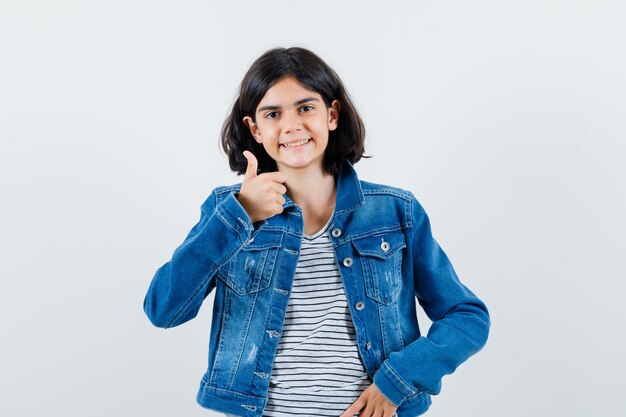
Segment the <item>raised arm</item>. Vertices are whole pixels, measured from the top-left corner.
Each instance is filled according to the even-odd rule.
[[[155,273],[144,300],[144,311],[153,325],[164,328],[174,327],[192,319],[196,316],[204,299],[215,286],[216,271],[241,249],[252,233],[253,225],[249,216],[236,197],[236,193],[232,192],[217,205],[214,189],[202,205],[200,218],[179,247],[175,249],[171,259],[160,267]]]

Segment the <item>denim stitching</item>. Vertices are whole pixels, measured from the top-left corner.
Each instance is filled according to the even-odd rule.
[[[216,370],[218,366],[222,360],[223,353],[224,339],[222,334],[227,317],[223,317],[220,325],[220,329],[219,340],[211,374],[209,376],[209,384],[215,383],[216,375]],[[228,293],[228,288],[224,286],[224,306],[227,306],[230,301]],[[230,311],[230,305],[229,308]]]
[[[240,345],[244,346],[244,341],[248,339],[248,335],[250,330],[250,322],[253,314],[255,310],[258,296],[258,292],[253,292],[254,295],[251,308],[248,310],[249,312],[245,319],[246,319],[246,333],[241,335],[239,340],[237,341]],[[239,368],[241,364],[241,356],[244,350],[243,346],[239,355],[236,360],[237,360],[237,367],[235,368],[233,376],[229,376],[229,378],[232,378],[229,384],[229,388],[231,388],[235,381],[234,375],[237,375]]]
[[[219,387],[206,382],[205,387],[212,390],[225,392],[240,397],[244,397],[243,401],[244,400],[251,399],[259,398],[257,399],[261,399],[263,398],[255,397],[243,394],[239,391],[235,391]]]
[[[366,189],[368,190],[363,190],[363,194],[366,195],[390,195],[401,198],[401,199],[406,200],[410,200],[411,196],[410,197],[410,192],[405,190],[399,191],[397,191],[389,189],[382,189],[378,190]]]
[[[399,225],[381,228],[377,229],[373,231],[368,231],[357,234],[353,234],[348,237],[341,239],[337,240],[337,244],[341,244],[362,238],[367,237],[374,237],[379,234],[384,234],[389,232],[393,232],[405,229],[405,224],[399,224]]]
[[[348,207],[342,210],[335,211],[335,216],[340,215],[344,213],[350,212],[363,205],[364,204],[364,200],[363,198],[360,202],[350,207]]]
[[[216,212],[219,218],[236,233],[239,234],[235,227],[236,226],[231,225],[225,217],[220,212],[220,210],[217,210]]]
[[[384,305],[381,303],[377,303],[377,309],[379,317],[380,333],[382,335],[383,349],[383,361],[390,356],[386,354],[389,350],[389,342],[387,333],[385,330],[386,324],[384,317],[383,311]]]
[[[393,369],[385,362],[381,365],[386,367],[384,368],[387,369],[397,381],[401,383],[406,389],[408,391],[413,395],[415,392],[411,387],[407,385]]]

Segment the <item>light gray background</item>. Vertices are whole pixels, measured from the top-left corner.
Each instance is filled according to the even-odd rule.
[[[142,311],[142,300],[155,270],[167,260],[199,217],[199,207],[214,186],[239,182],[216,145],[218,135],[244,73],[255,58],[270,47],[299,45],[313,49],[341,75],[367,124],[367,152],[376,156],[355,165],[361,178],[413,190],[430,214],[434,232],[462,278],[489,305],[494,326],[487,347],[444,381],[443,392],[435,398],[429,416],[624,416],[626,376],[624,330],[626,169],[626,53],[625,6],[619,1],[432,1],[368,3],[363,1],[265,2],[153,1],[13,1],[0,2],[0,237],[1,271],[0,416],[215,416],[195,404],[195,394],[206,363],[212,293],[195,320],[171,330],[153,329]]]

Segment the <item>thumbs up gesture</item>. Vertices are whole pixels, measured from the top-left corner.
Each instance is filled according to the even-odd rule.
[[[253,223],[262,220],[266,219],[282,212],[285,199],[283,195],[287,190],[283,184],[287,179],[287,174],[278,171],[257,175],[258,162],[255,156],[251,152],[246,150],[242,153],[248,161],[247,167],[237,199],[247,212]]]

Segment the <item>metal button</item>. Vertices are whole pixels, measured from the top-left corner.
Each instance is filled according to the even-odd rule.
[[[365,306],[365,303],[361,301],[360,301],[355,304],[355,308],[358,310],[363,310]]]
[[[386,252],[390,249],[390,246],[388,242],[384,241],[383,241],[380,246],[383,251]]]
[[[332,229],[331,233],[333,237],[337,237],[341,236],[342,232],[340,228],[336,228]]]
[[[365,349],[368,350],[370,350],[371,346],[371,342],[368,341],[365,345]]]
[[[343,260],[343,262],[344,266],[348,267],[352,266],[353,263],[352,258],[348,257]]]

